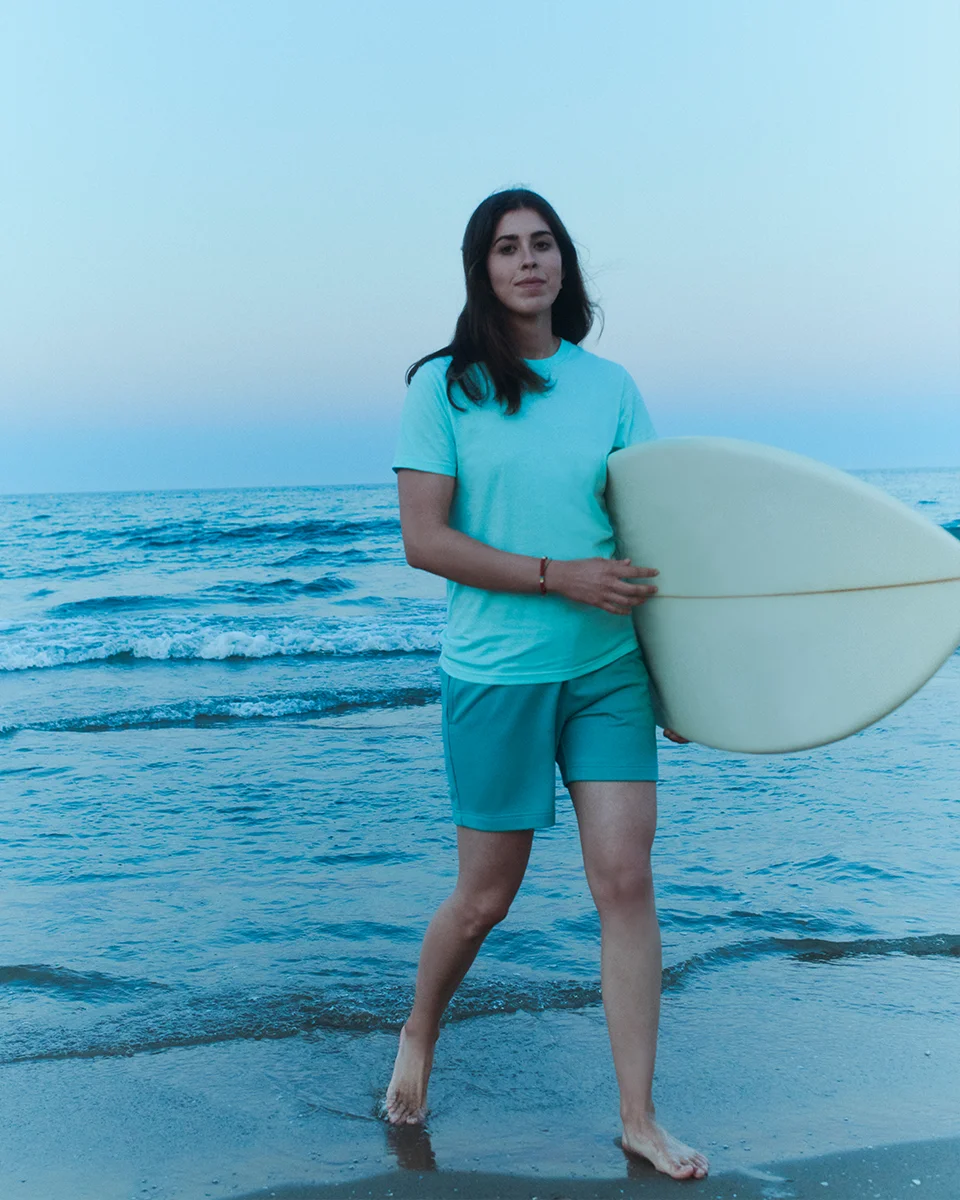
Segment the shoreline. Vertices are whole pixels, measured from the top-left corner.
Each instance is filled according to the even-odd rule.
[[[675,1181],[660,1175],[642,1161],[628,1160],[624,1177],[599,1180],[462,1171],[400,1170],[352,1181],[329,1184],[294,1184],[274,1186],[236,1196],[236,1200],[420,1200],[571,1200],[662,1200],[680,1195],[678,1188],[714,1200],[807,1200],[812,1197],[839,1196],[846,1200],[899,1200],[914,1193],[925,1200],[956,1200],[960,1167],[960,1136],[952,1138],[879,1146],[765,1164],[757,1168],[723,1172],[698,1181]]]
[[[282,1041],[254,1040],[120,1056],[6,1064],[0,1118],[0,1193],[8,1200],[348,1200],[431,1200],[615,1200],[676,1198],[678,1186],[708,1200],[823,1200],[838,1192],[842,1200],[955,1200],[960,1172],[960,1106],[944,1019],[899,1013],[864,1024],[824,988],[827,977],[840,986],[842,973],[815,971],[808,982],[820,998],[785,987],[784,963],[741,965],[729,979],[676,994],[664,1015],[658,1112],[666,1127],[708,1155],[714,1172],[703,1181],[671,1181],[641,1160],[626,1160],[618,1141],[617,1096],[602,1013],[594,1010],[480,1017],[448,1026],[432,1085],[431,1117],[426,1129],[395,1130],[374,1115],[396,1048],[393,1034],[318,1032]],[[928,963],[906,962],[909,988],[887,988],[887,1004],[919,995],[918,968],[929,991],[938,989]],[[869,993],[876,981],[856,965],[852,982]],[[763,1056],[745,1054],[746,1044],[764,1046]],[[735,1079],[726,1068],[732,1060],[740,1065]]]

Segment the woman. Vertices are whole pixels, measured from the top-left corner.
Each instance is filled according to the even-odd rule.
[[[661,989],[661,950],[649,861],[656,820],[656,729],[644,670],[629,612],[655,592],[656,570],[614,558],[614,538],[604,502],[607,457],[613,450],[655,436],[636,386],[624,369],[580,349],[594,317],[572,241],[550,204],[532,191],[513,189],[488,196],[469,219],[463,246],[467,299],[451,344],[411,366],[396,460],[402,529],[408,563],[447,578],[448,616],[440,662],[443,740],[458,840],[459,873],[455,890],[435,913],[423,940],[413,1008],[404,1026],[385,1105],[392,1124],[417,1123],[425,1117],[427,1087],[441,1016],[491,928],[504,919],[523,878],[535,829],[554,824],[555,762],[574,802],[589,886],[602,922],[602,993],[620,1091],[624,1147],[675,1178],[702,1178],[708,1170],[706,1157],[673,1138],[656,1122],[651,1094]]]

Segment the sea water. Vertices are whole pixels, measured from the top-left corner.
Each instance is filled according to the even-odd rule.
[[[394,1033],[408,1009],[424,924],[455,881],[456,855],[440,745],[437,657],[444,610],[442,581],[405,565],[393,486],[0,497],[0,1014],[0,1064],[41,1073],[47,1064],[171,1053],[178,1048],[322,1039],[328,1099],[353,1090],[355,1116],[373,1113],[382,1063],[356,1086],[355,1039]],[[701,990],[717,1014],[734,1011],[745,971],[758,1009],[840,986],[837,1012],[886,1019],[920,1005],[931,1028],[955,1031],[960,1011],[960,746],[960,655],[954,655],[915,698],[870,729],[833,746],[785,756],[739,756],[664,742],[655,864],[667,997]],[[558,826],[537,834],[529,874],[507,922],[494,930],[449,1012],[466,1036],[491,1016],[511,1014],[547,1046],[573,1014],[600,1015],[597,918],[584,883],[572,808],[559,783]],[[960,470],[864,472],[862,476],[956,533],[960,527]],[[958,1094],[930,1096],[931,1112],[957,1104]],[[495,1070],[512,1070],[507,1048]],[[559,1104],[570,1090],[554,1078]],[[554,1094],[541,1077],[537,1096]]]

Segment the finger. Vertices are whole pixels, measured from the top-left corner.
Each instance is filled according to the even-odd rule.
[[[618,575],[625,577],[652,577],[659,574],[658,569],[647,567],[636,567],[631,565],[629,560],[620,560],[618,567]]]
[[[657,593],[657,586],[650,585],[629,584],[621,581],[611,587],[612,596],[617,602],[634,604],[639,603]]]
[[[657,584],[652,582],[636,582],[623,578],[618,578],[610,582],[610,588],[625,595],[638,593],[651,594],[657,591]]]

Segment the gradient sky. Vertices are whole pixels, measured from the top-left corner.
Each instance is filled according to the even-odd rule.
[[[7,0],[0,18],[0,207],[0,492],[387,481],[407,363],[447,341],[463,299],[458,248],[468,213],[491,190],[521,182],[547,195],[579,243],[607,324],[587,345],[632,370],[661,434],[717,432],[781,445],[842,466],[960,466],[960,7],[952,0],[493,0],[355,0],[184,0]]]

